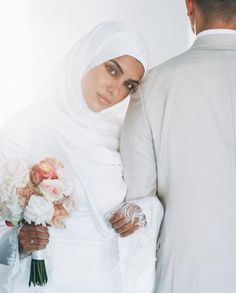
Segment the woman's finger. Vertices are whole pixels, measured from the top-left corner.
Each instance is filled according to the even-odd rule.
[[[36,231],[45,233],[48,232],[48,228],[47,226],[37,225],[24,224],[21,229],[23,231]]]
[[[131,222],[130,222],[126,224],[120,228],[116,229],[116,232],[120,234],[124,233],[130,230],[135,230],[136,224]]]
[[[121,237],[125,237],[130,235],[134,233],[138,228],[138,226],[135,226],[134,229],[131,229],[125,232],[120,234],[119,236]]]
[[[36,231],[26,231],[28,232],[23,231],[19,233],[19,237],[22,238],[34,238],[45,239],[49,239],[49,234],[48,232],[44,233]]]
[[[27,251],[27,252],[41,249],[45,249],[49,241],[48,239],[30,238],[26,239],[24,239],[20,241],[20,244],[23,251]]]
[[[127,221],[125,217],[123,217],[123,218],[119,220],[113,224],[112,225],[113,228],[116,229],[122,228],[123,226],[127,224]]]
[[[113,214],[113,215],[109,220],[111,224],[113,224],[119,221],[125,217],[122,213],[117,213]]]

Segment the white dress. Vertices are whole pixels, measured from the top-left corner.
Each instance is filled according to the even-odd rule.
[[[82,292],[87,293],[91,293],[95,292],[102,293],[149,293],[153,292],[155,269],[155,253],[156,239],[163,214],[162,208],[159,202],[154,198],[145,199],[142,204],[142,200],[137,201],[147,215],[148,222],[148,226],[142,229],[129,237],[121,238],[110,228],[106,220],[103,221],[107,227],[106,234],[96,219],[84,195],[81,193],[79,210],[74,212],[72,216],[66,223],[66,229],[50,228],[50,241],[45,251],[45,259],[48,276],[48,282],[46,286],[42,287],[33,287],[29,288],[28,284],[30,271],[31,256],[26,257],[19,261],[18,267],[14,276],[10,279],[10,285],[11,289],[0,289],[0,293],[25,293],[29,292],[52,293],[56,292],[63,293],[68,291],[72,293]]]
[[[83,169],[83,178],[90,179],[92,170],[99,170],[99,177],[96,179],[104,182],[99,188],[101,196],[96,199],[91,196],[88,192],[93,194],[98,186],[94,181],[86,191],[81,184],[77,174],[72,174],[75,178],[74,194],[76,206],[71,216],[66,222],[66,229],[49,227],[50,239],[49,244],[45,250],[45,259],[48,276],[48,284],[43,287],[28,286],[30,272],[31,256],[26,257],[20,260],[18,271],[11,281],[12,288],[6,292],[13,293],[40,292],[44,293],[65,292],[68,290],[72,293],[80,292],[89,293],[95,292],[106,293],[122,292],[122,284],[119,266],[118,241],[118,236],[111,228],[106,218],[106,214],[114,207],[123,202],[126,190],[126,185],[123,181],[120,166],[110,165],[103,165],[99,162],[95,161],[88,162],[88,160],[81,157],[77,165],[79,170]],[[53,150],[55,156],[65,163],[65,158],[62,158],[60,146],[59,151]],[[42,154],[36,150],[34,154],[35,158],[43,158],[48,155]],[[12,147],[10,155],[7,150],[7,157],[12,158],[16,152]],[[112,174],[112,181],[105,182],[108,172]],[[25,157],[19,146],[14,144],[22,156]],[[5,161],[4,154],[1,157],[1,164]],[[36,136],[33,143],[37,144]],[[1,155],[5,151],[0,149]],[[7,149],[10,150],[10,142]],[[96,203],[96,200],[101,202]]]
[[[109,212],[124,201],[126,190],[126,185],[122,177],[122,167],[118,164],[102,164],[98,161],[90,160],[81,156],[76,165],[79,170],[83,170],[83,176],[79,177],[80,172],[74,171],[75,184],[76,209],[66,223],[66,229],[50,228],[50,235],[49,244],[45,251],[45,259],[48,276],[48,284],[43,287],[28,287],[30,271],[31,256],[18,260],[16,255],[16,261],[9,266],[1,264],[1,254],[5,252],[0,240],[0,274],[1,280],[0,293],[25,293],[29,292],[38,293],[63,293],[68,290],[72,293],[82,292],[87,293],[152,293],[155,279],[155,257],[156,241],[163,214],[162,204],[155,197],[136,200],[132,201],[141,207],[147,218],[147,227],[141,229],[129,237],[121,238],[112,230],[106,216]],[[0,142],[2,142],[0,150],[1,165],[14,154],[24,157],[27,152],[22,152],[21,146],[11,139],[7,142],[9,137],[3,131]],[[35,162],[52,154],[66,164],[66,159],[61,157],[61,150],[59,146],[50,151],[50,141],[47,141],[49,154],[37,153],[37,148],[31,149],[30,153],[34,152]],[[12,232],[12,237],[16,246],[12,250],[17,249],[17,234]],[[91,179],[92,170],[96,170],[96,178]],[[34,145],[38,144],[37,138],[41,136],[34,136]],[[0,235],[4,233],[5,228],[0,227]],[[19,128],[26,129],[25,123]],[[21,133],[17,140],[20,144]]]
[[[20,270],[13,282],[13,289],[9,292],[13,293],[24,292],[40,292],[44,293],[65,292],[82,292],[91,293],[98,292],[105,293],[122,292],[120,287],[122,283],[118,263],[117,238],[114,234],[114,243],[98,229],[88,206],[84,201],[84,206],[80,208],[80,211],[74,213],[72,217],[67,222],[66,229],[62,229],[50,228],[50,243],[46,249],[47,254],[46,263],[48,274],[48,284],[42,288],[38,287],[32,287],[28,290],[28,284],[31,258],[30,256],[22,260],[20,266]]]

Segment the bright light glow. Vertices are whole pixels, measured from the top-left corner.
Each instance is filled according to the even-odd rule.
[[[58,61],[62,59],[64,55],[78,38],[101,21],[110,20],[122,20],[136,26],[144,35],[150,47],[151,59],[151,66],[156,65],[175,55],[179,54],[188,48],[194,38],[190,30],[189,22],[186,16],[184,1],[174,0],[157,1],[151,0],[147,2],[140,0],[122,0],[118,1],[102,0],[55,0],[0,0],[0,83],[0,126],[6,117],[24,108],[43,83],[48,74]]]
[[[29,101],[32,95],[32,48],[30,35],[29,16],[29,0],[0,0],[0,28],[1,44],[0,48],[1,52],[0,57],[0,78],[1,82],[0,91],[0,126],[1,126],[5,118],[23,108]]]

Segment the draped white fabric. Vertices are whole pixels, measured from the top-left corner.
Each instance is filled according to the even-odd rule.
[[[72,49],[50,75],[47,84],[43,87],[38,96],[28,108],[7,120],[1,132],[0,143],[0,168],[7,160],[18,157],[25,159],[30,166],[47,157],[55,157],[62,161],[72,176],[76,203],[76,208],[72,217],[68,221],[66,230],[50,229],[50,242],[47,252],[47,265],[49,272],[49,284],[43,288],[27,289],[27,283],[30,257],[20,261],[20,271],[14,281],[12,291],[5,292],[63,292],[70,285],[70,291],[87,293],[94,292],[108,293],[132,292],[122,287],[122,270],[119,264],[119,243],[124,246],[107,223],[105,216],[111,209],[123,202],[126,192],[126,185],[122,177],[122,164],[119,152],[119,140],[121,123],[115,107],[96,113],[92,112],[85,103],[81,90],[81,79],[88,70],[110,59],[124,55],[133,56],[141,62],[147,71],[148,65],[148,52],[144,41],[140,35],[129,27],[119,22],[108,22],[100,25],[74,45]],[[158,227],[154,225],[155,237],[144,245],[154,244]],[[161,210],[157,202],[157,208],[151,214],[150,218],[155,217]],[[66,275],[64,264],[71,264],[67,269],[70,273]],[[144,249],[142,245],[136,247],[136,251]],[[152,258],[155,263],[155,254],[152,249]],[[128,237],[124,248],[128,249]],[[146,231],[142,237],[147,240]],[[110,289],[115,285],[116,289]],[[127,270],[125,265],[123,271]]]

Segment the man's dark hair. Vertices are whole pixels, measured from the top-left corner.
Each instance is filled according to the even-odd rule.
[[[236,0],[194,0],[197,5],[201,10],[206,19],[206,21],[211,21],[217,19],[224,21],[229,21],[236,17]]]

